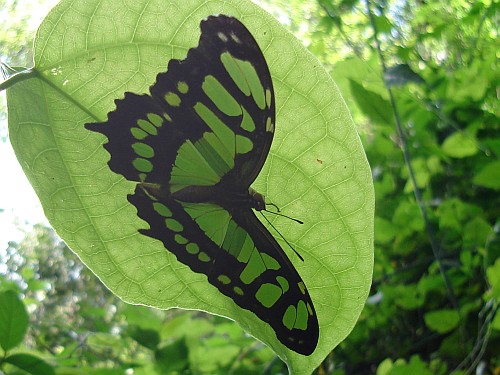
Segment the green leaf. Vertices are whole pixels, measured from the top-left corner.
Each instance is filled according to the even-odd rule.
[[[497,190],[500,189],[500,161],[496,161],[489,163],[485,166],[474,176],[473,183],[476,185],[485,187]]]
[[[136,325],[142,329],[159,330],[162,324],[162,320],[159,315],[149,308],[144,306],[130,305],[125,305],[122,313],[125,317],[129,325]]]
[[[459,132],[457,131],[445,139],[442,145],[442,148],[445,154],[451,157],[458,158],[463,158],[471,156],[478,152],[477,143],[475,137],[465,132]]]
[[[492,328],[496,330],[500,331],[500,310],[497,310],[491,324]]]
[[[148,329],[143,329],[139,327],[134,325],[135,326],[129,326],[129,329],[127,331],[128,335],[138,343],[143,346],[152,350],[155,350],[159,343],[160,339],[158,332],[154,330]]]
[[[424,319],[427,326],[431,329],[439,333],[446,333],[451,331],[457,327],[460,321],[460,317],[457,311],[453,310],[438,310],[427,313],[424,315]]]
[[[366,116],[369,117],[372,122],[379,125],[389,125],[393,124],[393,113],[392,108],[389,102],[381,96],[376,93],[367,90],[361,85],[354,80],[350,80],[351,91],[359,107]]]
[[[188,354],[189,354],[188,348],[184,339],[180,339],[162,348],[155,351],[155,365],[161,374],[167,374],[178,371],[182,371],[181,372],[187,368],[189,364]]]
[[[87,266],[117,295],[127,302],[167,309],[174,307],[202,310],[234,319],[249,333],[268,344],[298,374],[311,372],[351,331],[364,305],[371,283],[373,263],[373,227],[374,197],[370,170],[358,136],[344,102],[331,78],[310,53],[272,17],[250,2],[238,0],[187,3],[181,0],[172,0],[167,8],[163,0],[138,0],[126,3],[114,0],[63,0],[51,11],[38,30],[34,51],[35,69],[28,78],[8,89],[9,130],[11,141],[19,161],[39,197],[47,217],[58,233]],[[88,122],[104,121],[115,107],[114,100],[123,97],[125,91],[144,93],[172,58],[184,58],[188,49],[198,44],[200,21],[209,15],[219,13],[231,14],[241,19],[255,36],[269,62],[276,94],[277,121],[275,137],[268,160],[253,187],[287,213],[304,221],[304,225],[298,226],[285,219],[275,218],[274,225],[305,259],[302,263],[283,245],[307,286],[317,309],[321,332],[318,348],[312,356],[304,357],[288,350],[280,344],[272,330],[252,313],[239,307],[209,284],[204,275],[194,273],[181,263],[158,242],[139,234],[138,229],[147,227],[127,198],[135,186],[109,170],[107,163],[109,156],[101,144],[103,138],[86,130],[83,125]]]
[[[431,375],[434,373],[428,369],[426,364],[419,356],[415,355],[410,358],[409,364],[404,360],[398,359],[394,363],[389,359],[381,363],[381,365],[377,370],[377,375],[404,375],[408,374],[417,375]]]
[[[388,68],[384,75],[385,81],[388,88],[393,87],[401,86],[405,85],[409,83],[416,83],[420,84],[425,82],[421,76],[413,71],[409,65],[405,64],[399,64]]]
[[[500,299],[500,258],[495,261],[495,262],[492,266],[488,267],[486,272],[487,276],[488,283],[491,285],[492,295],[498,299]]]
[[[9,363],[25,371],[30,374],[39,375],[51,375],[55,374],[54,368],[38,357],[28,354],[24,354],[20,353],[11,355],[5,358],[4,362]]]
[[[28,315],[24,305],[18,297],[18,295],[13,291],[9,291],[11,290],[0,293],[0,346],[6,351],[11,349],[18,345],[22,342],[28,326]]]
[[[375,239],[376,243],[384,244],[390,242],[394,238],[397,233],[397,228],[389,221],[383,218],[377,216],[375,219]]]
[[[492,228],[489,223],[480,217],[475,217],[464,226],[463,231],[463,249],[471,249],[484,248],[491,232]]]

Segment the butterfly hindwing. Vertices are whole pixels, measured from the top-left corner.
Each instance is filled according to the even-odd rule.
[[[242,23],[234,18],[221,15],[211,16],[201,22],[201,35],[199,45],[189,50],[184,60],[171,60],[165,73],[158,74],[156,82],[150,89],[150,95],[125,94],[124,99],[116,100],[116,110],[109,113],[107,122],[85,125],[89,129],[104,134],[109,140],[104,146],[111,156],[109,164],[111,170],[138,184],[128,199],[137,209],[138,216],[149,224],[149,228],[139,230],[142,234],[157,239],[182,262],[194,271],[206,275],[209,282],[241,307],[251,311],[273,328],[282,344],[299,353],[309,355],[316,347],[319,331],[315,310],[305,285],[294,267],[274,238],[256,217],[252,209],[256,207],[248,189],[260,171],[267,157],[274,133],[275,111],[274,93],[270,73],[263,55],[254,38]]]
[[[139,230],[141,233],[161,241],[167,249],[173,249],[178,260],[187,265],[195,272],[206,274],[208,281],[240,306],[255,313],[258,317],[273,327],[279,340],[288,347],[303,354],[310,354],[312,344],[316,342],[319,334],[315,311],[306,287],[290,261],[274,238],[256,217],[252,211],[235,211],[231,213],[220,206],[212,203],[183,203],[169,198],[158,200],[147,193],[142,187],[138,186],[134,194],[129,197],[129,201],[137,207],[139,216],[150,224],[150,229]]]

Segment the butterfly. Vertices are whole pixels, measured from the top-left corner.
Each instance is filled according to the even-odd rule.
[[[85,128],[106,135],[108,141],[104,146],[111,156],[108,164],[111,170],[137,183],[134,193],[128,196],[128,201],[136,207],[138,216],[148,224],[150,228],[138,230],[144,235],[161,241],[166,249],[193,271],[207,276],[208,282],[243,309],[249,310],[271,326],[280,342],[291,350],[309,356],[316,348],[319,335],[318,321],[312,301],[304,282],[280,245],[253,212],[266,209],[265,197],[250,187],[262,168],[270,150],[275,128],[275,99],[270,72],[262,52],[248,29],[233,16],[210,16],[200,23],[201,35],[198,46],[190,49],[183,60],[170,59],[166,72],[159,73],[148,94],[138,95],[127,91],[122,99],[115,100],[116,110],[109,112],[107,122],[85,124]]]

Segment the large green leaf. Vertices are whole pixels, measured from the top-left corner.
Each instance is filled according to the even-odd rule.
[[[9,127],[11,140],[19,161],[40,199],[47,217],[58,233],[110,290],[127,302],[165,309],[173,307],[204,310],[234,319],[246,330],[273,348],[294,373],[309,373],[352,329],[362,309],[370,287],[373,262],[373,222],[374,200],[369,166],[348,111],[335,85],[327,73],[297,40],[280,26],[275,19],[250,2],[238,1],[90,0],[63,0],[46,18],[39,29],[35,43],[35,69],[8,90]],[[287,214],[305,221],[302,226],[282,218],[275,218],[274,225],[304,258],[304,263],[284,246],[308,287],[317,311],[320,324],[320,341],[316,351],[309,357],[298,355],[281,345],[270,328],[249,311],[243,310],[209,284],[204,275],[196,274],[182,264],[157,241],[139,234],[137,230],[146,226],[126,198],[135,186],[109,170],[107,163],[109,156],[101,145],[103,137],[84,129],[83,123],[105,121],[108,112],[114,109],[114,99],[122,98],[125,91],[144,93],[172,58],[184,58],[188,49],[197,45],[200,21],[208,15],[218,13],[234,15],[243,21],[257,39],[269,64],[276,91],[277,119],[275,139],[268,159],[254,186]]]
[[[19,299],[15,291],[9,290],[8,289],[7,291],[0,293],[0,346],[5,352],[15,347],[21,343],[28,327],[28,315],[25,306]]]

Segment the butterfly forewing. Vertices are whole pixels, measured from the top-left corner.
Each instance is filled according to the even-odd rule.
[[[109,163],[111,170],[139,183],[128,199],[137,208],[138,216],[149,224],[149,229],[140,229],[141,233],[158,240],[182,262],[196,272],[205,274],[209,282],[241,307],[253,312],[274,329],[279,340],[290,349],[302,354],[311,354],[316,347],[319,331],[316,314],[305,284],[277,242],[254,214],[248,189],[260,171],[268,154],[274,132],[275,112],[274,95],[270,73],[262,53],[254,38],[242,23],[234,18],[222,15],[209,17],[201,23],[200,45],[189,50],[185,60],[170,60],[167,72],[158,74],[156,83],[150,88],[150,95],[125,94],[125,98],[116,102],[116,110],[109,113],[107,122],[85,125],[90,129],[106,135],[109,142],[104,146],[111,155]]]

